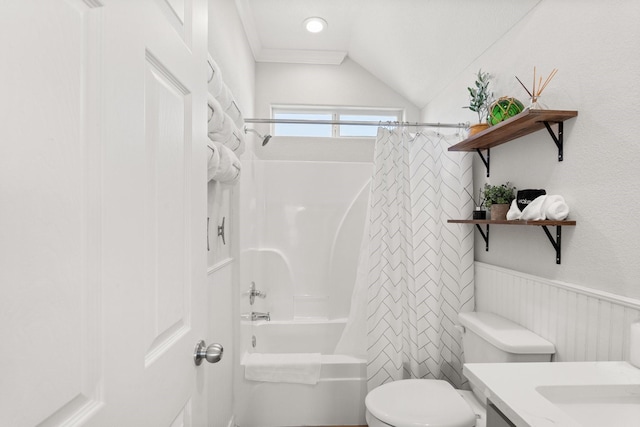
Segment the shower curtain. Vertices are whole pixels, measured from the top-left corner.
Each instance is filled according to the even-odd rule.
[[[462,375],[461,333],[456,329],[458,311],[473,311],[473,229],[471,225],[447,224],[448,218],[469,218],[473,209],[472,190],[472,160],[469,154],[448,152],[447,148],[460,139],[456,136],[447,136],[432,132],[409,133],[405,128],[386,129],[380,127],[375,146],[374,173],[371,185],[368,219],[362,245],[349,322],[336,351],[362,355],[366,344],[368,386],[370,390],[384,383],[405,378],[429,378],[446,379],[456,387],[465,388],[466,381]]]

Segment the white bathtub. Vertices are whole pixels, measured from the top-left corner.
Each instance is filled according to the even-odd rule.
[[[257,343],[254,351],[264,353],[322,353],[322,363],[320,381],[316,385],[258,382],[242,380],[242,391],[236,407],[236,424],[240,427],[278,427],[311,425],[320,426],[343,425],[365,425],[366,367],[366,360],[350,356],[332,354],[345,324],[344,320],[333,321],[290,321],[256,322],[253,328]],[[244,367],[241,365],[240,374],[244,376]]]

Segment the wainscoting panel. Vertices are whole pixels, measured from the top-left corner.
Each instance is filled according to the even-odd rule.
[[[632,322],[640,320],[640,301],[580,286],[547,279],[526,274],[483,263],[475,262],[476,310],[492,312],[509,319],[531,330],[555,344],[557,352],[553,361],[588,361],[629,360],[629,329]]]

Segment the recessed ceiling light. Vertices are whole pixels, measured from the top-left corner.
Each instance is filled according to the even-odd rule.
[[[318,33],[324,30],[328,26],[327,22],[323,19],[318,17],[311,17],[304,20],[304,26],[306,30],[312,33]]]

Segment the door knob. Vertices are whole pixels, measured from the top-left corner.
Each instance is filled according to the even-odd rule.
[[[194,361],[197,366],[201,364],[203,359],[205,359],[210,363],[216,363],[220,361],[223,355],[223,345],[216,343],[212,344],[207,347],[205,341],[201,339],[197,344],[194,351]]]

